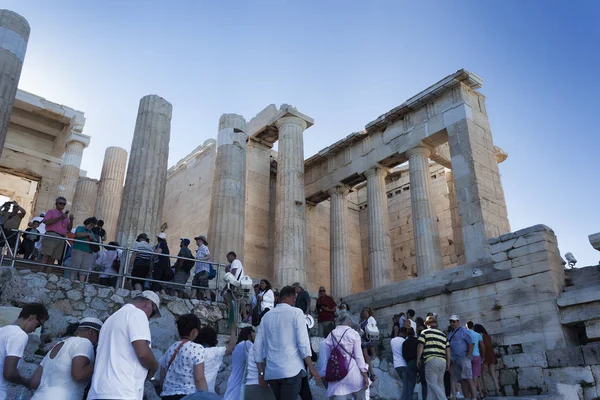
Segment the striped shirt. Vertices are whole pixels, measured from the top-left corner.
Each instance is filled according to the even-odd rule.
[[[133,247],[132,250],[135,252],[137,261],[138,260],[143,260],[148,261],[149,259],[150,261],[153,256],[153,254],[144,253],[138,252],[141,251],[154,252],[154,250],[150,244],[142,240],[143,241],[136,242]]]
[[[425,361],[427,361],[431,358],[440,358],[446,360],[446,349],[450,346],[446,336],[442,331],[433,328],[429,328],[422,331],[418,339],[420,344],[422,344],[424,347],[422,355]]]

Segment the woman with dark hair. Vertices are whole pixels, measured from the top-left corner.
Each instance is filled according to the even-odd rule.
[[[260,305],[261,311],[258,319],[257,324],[260,324],[260,320],[262,319],[263,315],[275,306],[275,296],[271,285],[269,281],[265,279],[262,279],[259,284],[260,290],[258,297],[258,301]]]
[[[156,261],[153,266],[152,279],[156,280],[171,281],[174,275],[171,269],[170,260],[168,256],[170,252],[166,239],[166,234],[162,232],[157,235],[157,244],[154,249],[155,252],[159,254],[164,254],[158,256]],[[152,282],[150,289],[158,294],[165,294],[164,287],[159,282]]]
[[[338,308],[341,310],[350,312],[350,307],[347,302],[342,301],[339,306]]]
[[[218,341],[217,332],[211,326],[205,326],[201,328],[194,342],[204,346],[204,372],[206,379],[209,392],[215,393],[216,378],[222,363],[225,356],[231,355],[236,345],[237,331],[237,327],[234,323],[231,328],[230,339],[227,346],[218,346]]]
[[[240,330],[238,340],[232,355],[232,367],[230,375],[227,382],[227,390],[223,397],[224,400],[239,400],[243,384],[245,381],[246,370],[249,363],[253,363],[253,360],[248,358],[248,355],[253,345],[255,338],[255,333],[253,327],[246,327]]]
[[[78,242],[74,242],[72,246],[71,259],[71,267],[79,271],[71,270],[70,274],[70,278],[72,281],[76,280],[78,275],[80,282],[84,282],[88,275],[83,271],[90,271],[94,264],[95,258],[93,250],[90,244]],[[97,220],[95,217],[90,217],[85,220],[82,226],[78,226],[75,231],[74,239],[81,241],[92,242],[97,242],[96,237],[92,231],[92,229],[96,226]]]
[[[495,389],[495,394],[499,394],[499,388],[498,373],[496,370],[497,359],[495,355],[491,338],[484,327],[480,324],[475,324],[473,328],[474,331],[482,335],[485,351],[483,356],[482,373],[481,380],[482,380],[484,392],[487,396],[488,392],[486,385],[486,381],[485,377],[486,373],[490,375],[494,383]]]

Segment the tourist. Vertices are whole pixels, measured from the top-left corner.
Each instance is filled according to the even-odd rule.
[[[144,381],[148,378],[152,377],[158,368],[158,364],[150,347],[151,339],[149,324],[149,319],[160,315],[160,300],[156,293],[148,290],[141,293],[129,303],[123,306],[106,320],[100,333],[95,368],[88,400],[101,399],[143,399]]]
[[[94,348],[97,344],[102,323],[99,319],[87,317],[81,320],[72,336],[58,343],[45,356],[32,377],[30,387],[37,390],[31,400],[53,400],[57,399],[72,400],[79,400],[83,398],[85,389],[93,374],[95,357]]]
[[[245,304],[241,311],[241,322],[245,324],[248,324],[252,325],[252,308],[251,304]]]
[[[105,229],[103,229],[104,224],[104,220],[98,220],[96,225],[92,230],[98,241],[99,242],[103,244],[106,239],[106,233]]]
[[[366,329],[367,325],[377,325],[372,309],[366,306],[361,312],[361,319],[360,326],[363,332],[361,343],[362,352],[365,360],[369,366],[369,375],[372,381],[374,381],[375,377],[372,370],[371,363],[371,356],[375,356],[375,343],[369,336]]]
[[[138,236],[132,250],[132,254],[129,268],[132,264],[134,268],[130,268],[131,272],[132,280],[131,280],[134,290],[142,291],[145,282],[143,279],[147,278],[151,269],[154,250],[149,243],[149,236],[145,233],[138,234]],[[136,278],[142,278],[140,279],[134,279]]]
[[[258,296],[258,300],[260,305],[260,313],[256,323],[258,325],[263,317],[267,312],[275,307],[275,295],[270,282],[266,279],[262,279],[259,283],[260,291]]]
[[[412,328],[407,328],[407,335],[402,345],[402,356],[407,364],[406,371],[406,387],[403,382],[403,398],[412,400],[418,374],[417,361],[418,340],[414,335]],[[422,385],[425,385],[425,391],[423,397],[426,400],[426,383],[424,377],[421,381]]]
[[[195,341],[197,343],[203,346],[204,350],[204,372],[207,383],[208,391],[215,393],[215,388],[217,375],[223,362],[223,358],[232,354],[236,344],[237,334],[237,326],[233,323],[230,334],[230,339],[227,346],[218,346],[218,341],[217,332],[211,326],[205,326],[201,328]]]
[[[492,378],[494,385],[495,395],[499,395],[500,389],[498,378],[498,374],[496,369],[497,359],[496,355],[494,351],[492,341],[490,336],[484,327],[480,324],[474,324],[473,330],[483,336],[483,345],[484,343],[482,374],[481,379],[483,383],[483,390],[485,395],[488,395],[485,376],[489,374]]]
[[[321,286],[319,289],[319,296],[316,302],[316,311],[318,318],[319,336],[326,338],[329,334],[335,327],[335,323],[334,321],[337,304],[331,296],[327,295],[325,287]]]
[[[339,307],[340,310],[346,311],[350,311],[350,307],[349,306],[346,302],[342,301],[341,300]]]
[[[22,253],[25,260],[30,260],[35,251],[35,245],[40,239],[39,233],[40,233],[39,229],[40,221],[34,219],[31,223],[31,227],[27,228],[25,233],[23,233],[22,237],[23,239],[21,245]]]
[[[465,325],[467,331],[471,336],[474,345],[473,350],[471,361],[472,366],[473,380],[476,390],[478,390],[482,398],[484,392],[481,380],[482,363],[481,356],[485,354],[485,347],[482,335],[478,333],[473,330],[475,324],[471,321],[467,321]],[[477,397],[475,391],[473,397]]]
[[[174,283],[186,284],[189,278],[191,269],[192,269],[195,263],[190,259],[194,258],[189,248],[190,240],[186,238],[180,238],[180,250],[177,256],[180,257],[187,258],[188,260],[178,258],[175,263],[174,268],[175,268],[175,272],[173,280]],[[179,297],[183,297],[185,287],[178,285],[174,285],[173,287],[177,296]]]
[[[198,298],[202,300],[208,295],[210,300],[210,291],[208,290],[209,282],[208,276],[210,271],[210,264],[206,261],[210,261],[210,253],[207,240],[205,236],[201,235],[194,238],[198,247],[196,254],[196,265],[195,274],[192,283],[193,286],[198,286],[207,290],[192,289],[192,298],[196,299]]]
[[[295,290],[296,296],[294,307],[301,309],[305,315],[308,315],[310,311],[310,305],[311,301],[309,293],[303,289],[299,282],[295,282],[292,286]]]
[[[406,317],[404,312],[402,312],[396,315],[398,315],[398,326],[400,327],[404,327],[405,325]]]
[[[312,352],[304,313],[299,309],[292,307],[295,300],[295,288],[287,286],[280,291],[280,303],[275,308],[264,315],[255,342],[255,359],[259,373],[259,384],[266,388],[267,381],[271,387],[277,400],[296,399],[300,392],[302,380],[306,375],[304,364],[308,365],[308,369],[318,383],[321,378],[313,365],[311,357]]]
[[[121,250],[113,247],[105,247],[105,250],[101,252],[96,260],[96,265],[102,273],[99,275],[101,285],[116,287],[118,277],[116,276],[107,275],[107,273],[118,274],[120,267],[120,258],[119,254]],[[112,241],[107,244],[110,246],[114,246],[118,247],[120,243]]]
[[[162,232],[156,235],[157,243],[154,250],[157,254],[162,254],[157,257],[157,261],[153,265],[153,269],[152,276],[153,280],[164,281],[170,281],[173,277],[173,273],[171,269],[170,260],[169,256],[170,252],[166,239],[166,234]],[[165,294],[164,288],[160,282],[151,282],[151,289],[158,294]]]
[[[24,305],[16,321],[9,325],[0,328],[0,400],[5,400],[7,397],[7,381],[16,384],[29,385],[29,379],[22,377],[19,372],[17,367],[22,357],[29,338],[28,334],[33,332],[42,325],[49,317],[48,312],[44,305],[37,303]]]
[[[65,238],[67,233],[71,230],[74,216],[64,209],[67,203],[65,197],[59,196],[55,202],[56,208],[48,211],[45,215],[43,221],[46,230],[42,245],[43,263],[52,265],[56,261],[62,259],[65,245]]]
[[[417,327],[417,330],[415,336],[417,337],[422,331],[426,329],[423,318],[419,317],[418,317],[416,318],[415,319],[415,323]]]
[[[238,283],[244,275],[244,270],[243,266],[241,262],[237,257],[236,253],[232,251],[229,251],[226,256],[229,265],[226,269],[226,272],[231,273]],[[228,282],[223,291],[223,297],[225,301],[227,308],[227,313],[229,316],[230,308],[234,303],[235,305],[234,298],[232,292],[232,288]],[[241,304],[241,309],[245,308],[244,303],[245,303],[243,298],[240,300]],[[234,306],[234,311],[238,308]]]
[[[408,380],[407,363],[403,356],[403,345],[405,341],[408,334],[408,328],[404,327],[399,329],[398,336],[391,339],[390,345],[392,350],[393,356],[393,364],[395,369],[399,376],[402,383],[403,390],[401,398],[403,400],[412,400],[412,396],[409,398],[408,387]]]
[[[399,323],[399,316],[398,314],[394,314],[392,320],[393,325],[392,326],[392,330],[390,335],[391,339],[395,338],[395,337],[399,336],[399,331],[401,326]]]
[[[274,306],[275,306],[280,303],[280,294],[278,289],[276,288],[273,289],[274,299]]]
[[[450,345],[452,358],[450,374],[453,382],[456,383],[460,382],[465,399],[476,397],[475,388],[472,371],[471,360],[473,353],[474,345],[471,336],[465,328],[460,325],[459,317],[453,314],[450,318],[450,325],[452,329],[448,334],[448,338]]]
[[[415,315],[415,311],[411,309],[409,309],[406,314],[406,318],[404,322],[404,326],[408,328],[412,328],[415,333],[415,337],[418,333],[418,329],[416,321],[414,319]]]
[[[255,333],[253,327],[246,327],[242,329],[241,328],[236,346],[232,354],[232,367],[230,375],[228,379],[226,392],[223,397],[224,400],[236,400],[240,399],[243,381],[244,383],[246,366],[249,361],[248,355],[253,345],[255,338]]]
[[[256,359],[255,352],[256,346],[252,345],[248,350],[247,359],[247,368],[245,390],[245,400],[275,400],[273,392],[269,386],[261,386],[259,383],[259,374],[256,362],[253,361]],[[264,359],[264,355],[260,358]]]
[[[254,293],[251,300],[251,307],[252,311],[251,316],[252,324],[254,327],[258,326],[258,322],[261,311],[260,307],[260,303],[258,299],[258,298],[260,291],[260,285],[258,284],[253,285]]]
[[[362,400],[365,399],[365,392],[370,383],[368,376],[368,366],[365,361],[361,349],[361,339],[359,333],[351,327],[357,325],[352,319],[350,313],[346,311],[341,311],[337,313],[335,318],[336,326],[333,330],[321,344],[319,356],[319,373],[327,375],[327,365],[332,353],[336,347],[340,349],[343,361],[347,367],[347,375],[342,379],[335,381],[328,381],[327,390],[327,396],[332,399],[346,399],[350,398]]]
[[[78,277],[80,282],[85,282],[88,274],[83,272],[90,271],[94,265],[95,259],[94,253],[90,244],[79,242],[80,241],[97,242],[96,237],[92,231],[92,229],[96,226],[97,220],[95,217],[90,217],[85,220],[82,226],[78,226],[75,231],[74,239],[78,241],[74,242],[71,249],[71,268],[78,270],[76,271],[70,270],[70,280],[75,281]]]
[[[444,385],[444,372],[450,368],[450,347],[446,335],[441,331],[437,329],[438,325],[437,321],[434,317],[430,316],[425,321],[426,328],[419,336],[418,340],[419,342],[417,350],[417,369],[424,363],[427,386],[427,394],[422,395],[429,400],[446,400]]]
[[[19,229],[22,219],[26,215],[26,211],[15,201],[4,203],[0,208],[0,225],[2,228],[4,237],[0,237],[0,248],[3,248],[5,239],[6,239],[11,249],[18,250],[19,246],[19,233],[14,231]]]
[[[165,400],[179,400],[187,395],[195,393],[198,391],[208,391],[207,381],[205,375],[205,365],[204,350],[202,346],[194,342],[199,333],[200,327],[200,322],[197,316],[193,314],[186,314],[181,316],[177,320],[177,327],[180,338],[180,340],[171,345],[161,358],[159,364],[161,369],[160,378],[162,389],[161,398]]]

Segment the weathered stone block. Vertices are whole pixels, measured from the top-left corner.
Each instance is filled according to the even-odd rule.
[[[516,368],[539,367],[548,367],[546,355],[544,352],[533,352],[531,353],[511,354],[503,356],[502,358],[506,367],[509,368]]]
[[[583,346],[581,346],[585,363],[585,365],[589,365],[600,364],[600,343],[593,343]]]
[[[508,257],[506,252],[499,252],[501,253],[494,254],[492,255],[491,260],[495,263],[497,263],[508,260]]]
[[[558,383],[565,384],[581,384],[583,381],[586,384],[595,384],[594,378],[590,366],[586,367],[572,367],[560,368],[544,369],[543,372],[546,391]]]
[[[510,385],[512,385],[516,383],[517,379],[517,370],[513,369],[504,369],[506,370],[501,370],[499,373],[499,381],[501,386]]]
[[[542,389],[544,385],[544,378],[543,373],[541,367],[529,367],[525,368],[518,368],[518,385],[520,389]]]
[[[578,347],[565,348],[561,348],[547,351],[546,354],[549,367],[561,367],[580,366],[585,365],[583,353],[582,348],[578,346]]]
[[[490,253],[492,254],[496,254],[498,253],[507,251],[512,249],[514,244],[519,240],[520,240],[520,238],[518,239],[511,239],[503,242],[499,242],[490,246]]]

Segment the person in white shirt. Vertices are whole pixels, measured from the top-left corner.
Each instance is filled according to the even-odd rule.
[[[179,400],[187,395],[195,393],[198,391],[208,391],[207,381],[204,373],[205,368],[204,349],[200,344],[194,343],[194,341],[198,335],[200,327],[200,322],[197,316],[193,314],[186,314],[179,317],[177,321],[177,328],[181,339],[173,344],[164,354],[159,362],[161,370],[160,377],[161,385],[163,389],[161,396],[163,399],[174,400]]]
[[[12,325],[8,325],[0,328],[0,400],[5,400],[7,397],[7,382],[29,386],[30,382],[29,379],[22,377],[17,368],[20,360],[23,356],[24,351],[28,341],[28,334],[33,332],[43,324],[48,318],[48,312],[44,305],[37,303],[24,305],[17,319]]]
[[[255,346],[253,345],[248,349],[247,362],[247,369],[245,391],[245,399],[252,400],[252,399],[271,400],[275,400],[274,394],[269,386],[264,387],[260,385],[258,380],[259,376],[257,365],[254,361],[255,359]]]
[[[149,319],[155,316],[160,316],[160,300],[157,294],[148,290],[143,292],[133,299],[131,303],[125,305],[106,320],[100,334],[95,367],[91,388],[87,400],[102,399],[123,399],[142,400],[145,379],[153,376],[158,368],[158,364],[150,347],[151,339],[149,324]]]
[[[204,371],[209,392],[215,393],[216,377],[223,362],[223,358],[232,354],[236,344],[237,334],[237,327],[235,323],[231,327],[230,339],[227,346],[218,346],[218,340],[217,333],[211,326],[205,326],[201,328],[195,341],[197,343],[204,347]]]
[[[398,374],[402,382],[403,388],[408,388],[408,382],[407,363],[403,356],[402,352],[402,348],[408,334],[408,329],[405,327],[401,327],[399,331],[399,335],[392,339],[390,343],[393,355],[393,361],[394,367]],[[406,397],[406,393],[403,392],[401,400],[408,400],[410,397]]]
[[[94,369],[94,346],[97,344],[102,323],[98,318],[85,318],[80,321],[74,336],[62,341],[54,346],[41,362],[31,379],[30,388],[37,389],[31,400],[52,400],[56,399],[73,400],[79,400],[83,398],[85,388],[92,376]]]
[[[415,337],[417,337],[417,325],[415,321],[414,322],[415,311],[411,309],[409,309],[406,314],[406,318],[403,326],[407,328],[412,328],[415,333]]]
[[[231,251],[225,256],[230,264],[225,271],[232,274],[238,283],[244,275],[244,271],[243,266],[241,262],[237,257],[236,252]],[[235,302],[232,294],[230,285],[228,284],[224,289],[222,293],[227,307],[227,315],[229,315],[230,308],[233,301],[234,310],[243,309],[245,308],[245,301],[243,298],[240,300],[240,304],[239,309]]]
[[[104,274],[99,275],[101,285],[115,287],[117,282],[118,277],[109,275],[105,273],[118,274],[119,273],[120,261],[120,254],[121,250],[113,247],[105,247],[104,250],[99,252],[95,262],[95,264]],[[118,242],[111,241],[107,244],[110,246],[119,246]]]
[[[255,337],[254,329],[251,327],[246,327],[242,329],[241,328],[236,346],[232,354],[232,370],[227,382],[227,387],[225,395],[223,397],[224,400],[239,400],[243,384],[245,380],[246,371],[249,358],[248,357],[249,352],[253,345]],[[256,366],[254,362],[250,362]]]
[[[312,362],[311,355],[312,354],[305,316],[302,310],[293,307],[295,300],[295,289],[288,285],[280,290],[280,302],[275,308],[264,315],[262,319],[260,328],[255,341],[255,360],[259,373],[259,384],[266,388],[268,382],[277,400],[283,400],[296,399],[300,392],[302,379],[306,374],[304,363],[308,366],[309,371],[319,383],[321,377]]]
[[[275,296],[269,281],[265,279],[262,279],[259,284],[260,291],[257,298],[260,303],[260,312],[255,325],[259,325],[262,318],[267,312],[275,307]]]

